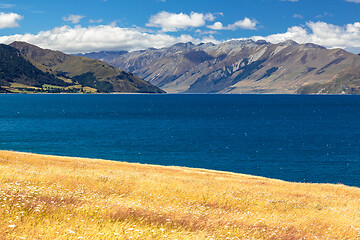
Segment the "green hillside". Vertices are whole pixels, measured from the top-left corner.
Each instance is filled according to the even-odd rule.
[[[162,90],[141,79],[134,75],[118,69],[107,64],[99,60],[94,60],[83,57],[78,57],[66,54],[59,51],[54,51],[46,49],[42,49],[36,46],[23,42],[15,42],[9,45],[0,45],[0,86],[2,86],[0,92],[11,92],[40,93],[44,92],[57,93],[67,92],[68,93],[86,92],[91,93],[109,93],[113,92],[132,93],[165,93]]]
[[[16,84],[21,85],[33,87],[33,89],[40,88],[45,84],[52,85],[56,85],[61,87],[65,87],[69,86],[69,84],[51,74],[42,71],[37,68],[30,62],[21,56],[20,52],[16,49],[8,45],[0,44],[0,86],[4,86],[0,90],[2,92],[8,92],[7,88],[8,88]]]

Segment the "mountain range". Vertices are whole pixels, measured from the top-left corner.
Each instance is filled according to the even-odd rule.
[[[247,40],[234,40],[219,44],[205,43],[206,44],[179,43],[170,47],[158,49],[152,48],[146,50],[130,52],[104,52],[84,54],[82,56],[99,59],[111,65],[132,73],[169,93],[232,93],[305,94],[355,94],[360,93],[360,56],[341,49],[329,49],[312,43],[304,44],[299,44],[291,40],[276,44],[272,44],[262,40],[257,41]]]
[[[61,92],[76,93],[80,92],[103,93],[119,92],[134,93],[163,93],[165,92],[131,73],[123,71],[99,60],[90,59],[85,57],[79,57],[47,49],[43,49],[33,45],[23,42],[14,42],[9,45],[0,44],[0,92],[4,93],[15,92],[41,92]]]

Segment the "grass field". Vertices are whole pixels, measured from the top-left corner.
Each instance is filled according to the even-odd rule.
[[[342,185],[293,183],[245,175],[197,169],[144,165],[100,160],[49,156],[5,151],[0,151],[0,239],[228,239],[360,239],[360,189]]]

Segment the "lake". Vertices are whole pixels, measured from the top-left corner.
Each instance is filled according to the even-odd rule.
[[[360,187],[360,96],[331,96],[279,95],[213,95],[209,94],[189,95],[182,94],[152,95],[115,94],[109,95],[96,95],[46,94],[42,95],[2,94],[0,98],[0,149],[66,156],[97,158],[121,161],[166,165],[184,166],[236,172],[298,182],[340,183]]]

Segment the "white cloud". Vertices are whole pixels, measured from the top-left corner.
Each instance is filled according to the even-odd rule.
[[[360,3],[360,0],[344,0],[348,2]]]
[[[24,18],[20,15],[15,13],[6,13],[0,12],[0,29],[9,28],[18,27],[19,25],[19,21],[23,19]]]
[[[329,17],[333,17],[333,14],[332,14],[328,12],[324,12],[323,14],[320,14],[314,17],[319,19],[322,18]]]
[[[204,20],[209,21],[214,21],[216,18],[213,14],[209,13],[204,15]],[[215,15],[222,15],[222,13],[218,13]]]
[[[75,24],[79,23],[82,18],[84,18],[84,16],[78,15],[74,15],[70,14],[72,15],[64,16],[63,19],[64,21],[68,21],[73,23]]]
[[[304,17],[300,14],[295,14],[294,13],[293,18],[303,19]]]
[[[242,20],[240,20],[232,24],[230,24],[227,26],[222,26],[224,25],[220,22],[216,22],[212,25],[208,25],[207,28],[214,30],[235,30],[240,28],[243,29],[249,29],[253,30],[256,28],[257,22],[256,20],[252,20],[249,18],[246,17]]]
[[[346,49],[350,51],[360,51],[360,22],[356,22],[352,24],[348,24],[344,26],[340,26],[331,24],[324,22],[307,22],[305,26],[295,26],[288,28],[287,32],[278,34],[274,34],[266,37],[262,37],[256,36],[251,38],[255,40],[262,39],[274,43],[278,43],[287,40],[293,40],[299,43],[313,43],[321,45],[330,48],[342,48]]]
[[[165,32],[174,32],[183,29],[194,27],[201,27],[205,25],[207,21],[213,21],[216,17],[210,13],[206,14],[193,12],[189,15],[182,13],[177,14],[175,13],[171,13],[164,11],[150,17],[150,21],[145,25],[149,27],[154,27],[161,28]]]
[[[224,28],[223,24],[220,22],[216,22],[212,25],[210,25],[206,26],[210,29],[215,30],[223,30]]]
[[[257,22],[256,20],[252,20],[246,17],[242,20],[235,22],[235,23],[228,26],[228,29],[233,30],[240,28],[245,29],[255,29]]]
[[[103,19],[99,19],[95,20],[94,19],[90,19],[89,22],[92,23],[99,23],[103,22]]]
[[[204,35],[209,35],[216,34],[219,32],[212,30],[206,30],[198,29],[195,31],[197,34]],[[217,42],[220,42],[216,40],[214,40]],[[213,43],[215,43],[214,41]]]
[[[0,42],[8,44],[14,41],[25,41],[42,47],[71,53],[84,52],[107,50],[126,50],[131,51],[144,49],[152,47],[158,48],[170,46],[179,42],[188,42],[190,41],[194,43],[207,42],[220,43],[211,35],[215,32],[198,32],[201,36],[197,38],[189,35],[172,36],[164,33],[150,33],[148,30],[134,27],[132,28],[123,28],[116,26],[116,24],[109,25],[89,26],[88,27],[74,26],[75,27],[66,26],[58,27],[48,31],[43,31],[36,34],[20,34],[9,36],[0,36]],[[318,22],[308,22],[303,26],[295,26],[288,28],[286,32],[267,36],[255,36],[251,38],[255,40],[263,39],[269,42],[276,43],[291,39],[299,43],[306,43],[310,42],[330,48],[340,47],[355,53],[360,53],[360,22],[339,26],[320,21]],[[226,29],[231,29],[237,27],[256,27],[243,20],[236,23],[225,26],[220,22],[214,22],[211,29],[217,30]],[[4,13],[0,14],[0,28],[10,25],[1,20]],[[13,19],[23,19],[20,15],[15,14]],[[202,31],[200,28],[196,31]]]
[[[24,41],[38,46],[43,48],[47,48],[72,53],[108,50],[128,50],[128,51],[145,49],[152,47],[159,48],[169,46],[179,42],[188,42],[190,41],[196,43],[213,41],[212,42],[217,42],[212,36],[204,37],[200,39],[187,35],[183,35],[176,37],[165,34],[151,34],[135,28],[121,28],[116,26],[106,25],[102,25],[98,26],[90,26],[86,28],[79,26],[72,27],[68,26],[57,27],[49,31],[43,31],[36,34],[30,34],[6,36],[0,36],[0,42],[8,44],[14,41]]]
[[[282,1],[294,2],[298,2],[300,0],[279,0]]]
[[[13,4],[0,3],[0,8],[12,8],[16,6]]]

